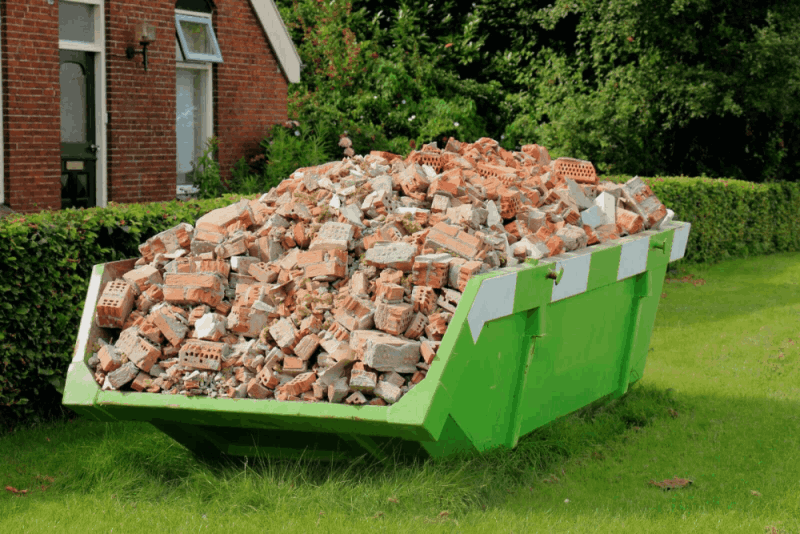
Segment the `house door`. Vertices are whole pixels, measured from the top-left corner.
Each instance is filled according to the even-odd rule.
[[[94,98],[94,53],[66,50],[60,50],[61,129],[61,188],[62,208],[73,207],[91,207],[96,205],[96,178],[97,148],[95,133]]]

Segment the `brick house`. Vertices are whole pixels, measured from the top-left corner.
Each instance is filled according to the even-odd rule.
[[[219,163],[224,176],[239,158],[261,152],[259,144],[272,124],[287,120],[287,84],[299,82],[301,62],[273,0],[5,0],[0,7],[0,57],[2,61],[2,161],[0,179],[0,203],[20,213],[71,206],[104,206],[110,201],[123,203],[170,200],[176,198],[176,186],[191,181],[190,170],[212,135],[220,139]]]

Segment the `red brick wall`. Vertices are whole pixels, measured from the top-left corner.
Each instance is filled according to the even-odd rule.
[[[215,133],[220,140],[219,162],[223,177],[228,178],[232,167],[241,156],[250,157],[263,152],[259,145],[272,124],[286,121],[288,117],[287,102],[288,83],[282,72],[265,33],[254,13],[248,0],[215,0],[217,9],[214,18],[214,27],[225,63],[215,65],[214,88],[214,116]]]
[[[174,198],[176,181],[174,7],[173,0],[112,0],[107,3],[106,21],[108,78],[109,140],[109,199],[118,202],[138,202],[148,200],[166,200]],[[248,0],[216,0],[213,24],[225,63],[214,65],[214,133],[220,140],[219,162],[223,177],[228,178],[232,167],[241,156],[249,157],[261,152],[259,145],[270,125],[287,119],[287,82],[280,70],[267,38]],[[156,27],[157,42],[148,49],[148,73],[144,73],[139,57],[129,61],[125,56],[125,49],[131,42],[135,24],[144,17]]]
[[[107,126],[108,200],[122,203],[167,200],[175,197],[176,176],[175,87],[174,0],[108,0],[105,4],[106,32]],[[45,208],[60,209],[60,110],[58,32],[58,1],[52,7],[43,1],[33,4],[27,0],[3,1],[3,55],[5,170],[6,203],[18,211],[34,211]],[[217,0],[213,23],[225,62],[214,66],[214,133],[220,140],[220,164],[224,177],[230,177],[230,169],[241,156],[249,157],[261,152],[259,145],[270,125],[287,119],[287,82],[248,0]],[[134,43],[134,28],[143,19],[155,26],[157,40],[148,49],[148,72],[143,71],[141,55],[129,61],[125,54],[126,47]]]
[[[106,2],[106,40],[108,135],[108,174],[109,200],[124,203],[169,200],[175,198],[176,176],[176,149],[175,126],[176,117],[174,21],[174,0],[111,0]],[[141,54],[129,60],[125,52],[128,46],[134,45],[138,51],[142,48],[134,38],[136,25],[144,20],[155,26],[156,41],[148,47],[148,71],[144,72]]]
[[[58,26],[58,4],[51,6],[44,2],[33,3],[28,0],[8,0],[2,3],[2,46],[4,173],[5,202],[18,212],[30,212],[49,208],[60,209],[60,112]]]

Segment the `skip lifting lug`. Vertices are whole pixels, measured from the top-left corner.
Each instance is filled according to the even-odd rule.
[[[546,278],[555,280],[555,283],[557,286],[563,276],[564,272],[564,271],[563,267],[558,271],[548,271]]]

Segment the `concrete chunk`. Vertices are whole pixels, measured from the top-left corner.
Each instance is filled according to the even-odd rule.
[[[579,209],[584,210],[590,208],[593,204],[592,200],[586,195],[581,187],[574,181],[568,178],[566,180],[568,191],[572,199],[577,205]]]
[[[362,370],[355,369],[351,372],[349,385],[352,390],[371,393],[376,386],[377,380],[377,375],[374,373]]]
[[[374,389],[373,393],[378,397],[382,399],[389,404],[393,404],[397,402],[403,394],[401,388],[387,381],[380,381]]]
[[[334,383],[328,386],[327,393],[329,402],[334,403],[341,403],[350,391],[347,378],[345,376],[334,381]]]
[[[598,206],[602,219],[600,224],[597,226],[612,224],[616,224],[616,198],[608,192],[602,192],[595,200],[595,205]]]
[[[412,271],[414,257],[416,254],[416,247],[408,243],[400,242],[395,243],[378,244],[366,251],[365,260],[367,264],[380,268],[391,268],[407,272]]]
[[[119,389],[134,380],[134,378],[139,374],[139,368],[132,362],[128,362],[106,376],[111,386],[115,389]]]
[[[352,224],[332,222],[326,222],[321,228],[317,235],[311,242],[308,250],[331,250],[329,249],[347,250],[351,247],[354,233],[354,229]]]
[[[400,373],[412,373],[416,371],[416,364],[420,358],[420,342],[405,340],[376,330],[359,330],[351,333],[350,346],[356,354],[362,356],[363,363],[381,372],[393,371]]]
[[[588,241],[588,237],[583,229],[570,225],[566,225],[565,227],[558,230],[555,234],[564,242],[564,246],[567,251],[571,251],[585,247]]]

